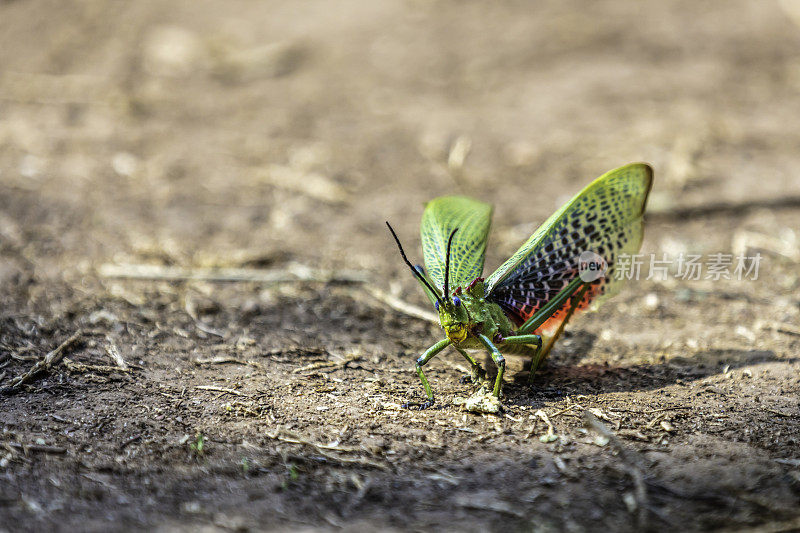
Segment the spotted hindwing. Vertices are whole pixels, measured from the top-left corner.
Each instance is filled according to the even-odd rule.
[[[465,197],[457,196],[448,196],[434,199],[426,204],[421,223],[421,236],[424,260],[427,271],[428,278],[437,289],[442,290],[444,284],[447,243],[452,231],[458,229],[451,244],[450,271],[449,283],[451,290],[459,286],[464,286],[482,274],[486,244],[491,220],[492,208],[489,204]]]
[[[487,299],[498,304],[517,325],[522,324],[579,274],[578,258],[583,251],[591,251],[603,257],[609,263],[605,276],[593,282],[580,304],[580,310],[616,293],[621,283],[616,274],[621,265],[618,260],[622,254],[634,254],[639,251],[643,234],[643,215],[653,176],[651,167],[642,163],[633,163],[608,172],[595,180],[543,223],[521,248],[504,263],[487,279]],[[553,329],[562,321],[566,311],[566,306],[549,319],[539,330],[546,331]]]

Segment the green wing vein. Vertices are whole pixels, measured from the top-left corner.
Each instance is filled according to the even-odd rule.
[[[465,197],[457,196],[435,198],[426,205],[421,224],[421,236],[424,260],[428,277],[439,290],[443,288],[447,241],[453,229],[458,229],[452,241],[450,264],[450,287],[464,286],[482,274],[486,244],[491,220],[492,208],[489,204]]]

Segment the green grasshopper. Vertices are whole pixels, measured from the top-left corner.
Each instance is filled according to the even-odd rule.
[[[487,279],[481,278],[492,209],[487,203],[461,196],[440,197],[427,204],[422,217],[421,232],[425,270],[409,261],[393,228],[386,222],[404,260],[436,309],[446,337],[429,348],[417,359],[415,367],[427,396],[420,410],[434,405],[434,394],[422,368],[448,345],[454,348],[470,363],[472,381],[479,382],[485,374],[481,366],[466,350],[485,348],[498,368],[491,395],[499,399],[506,364],[503,352],[531,356],[530,381],[575,312],[598,304],[618,291],[620,283],[614,274],[619,255],[638,253],[643,235],[643,216],[653,177],[652,167],[643,163],[633,163],[611,171],[597,178],[543,223],[524,244]]]

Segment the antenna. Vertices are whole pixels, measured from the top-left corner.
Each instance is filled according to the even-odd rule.
[[[388,227],[397,244],[402,257],[407,266],[411,269],[413,274],[429,289],[439,303],[439,305],[444,305],[444,302],[441,298],[438,293],[409,261],[406,256],[399,239],[388,221],[385,222]]]
[[[454,236],[458,229],[459,228],[455,228],[452,232],[449,237],[447,246],[446,255],[445,267],[444,286],[444,294],[446,299],[449,299],[449,268],[450,260],[451,244]]]

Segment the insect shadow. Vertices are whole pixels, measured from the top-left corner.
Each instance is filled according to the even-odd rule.
[[[768,350],[731,350],[713,349],[700,352],[688,357],[676,357],[664,363],[616,366],[612,364],[577,364],[579,356],[572,355],[566,362],[559,355],[538,371],[536,382],[542,386],[530,388],[527,384],[527,372],[520,372],[513,383],[508,383],[507,402],[525,404],[538,401],[555,399],[569,395],[627,392],[659,389],[670,385],[701,380],[708,377],[756,364],[774,361],[797,362],[800,358],[783,358]]]
[[[591,352],[597,338],[595,334],[583,331],[565,331],[563,334],[564,342],[554,350],[553,360],[546,360],[537,372],[536,382],[540,383],[546,383],[548,373],[545,369],[557,367],[577,366],[586,354]],[[512,362],[509,381],[527,383],[531,365],[531,361],[520,355],[510,354],[509,357]],[[495,372],[489,356],[482,353],[483,359],[483,365],[489,376],[493,376]],[[522,361],[521,369],[517,362]]]

